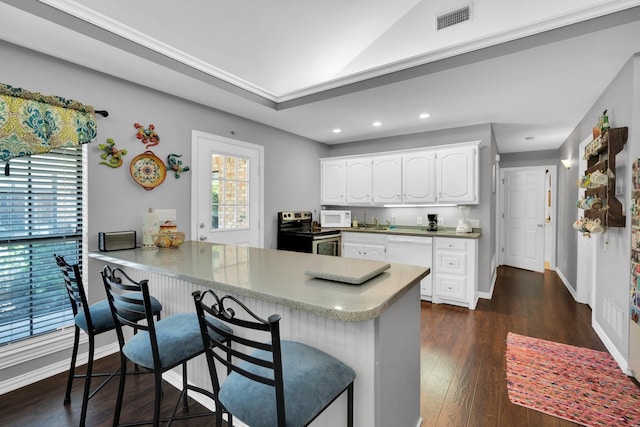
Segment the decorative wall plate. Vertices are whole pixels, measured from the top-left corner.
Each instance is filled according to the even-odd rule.
[[[146,190],[150,191],[164,182],[166,175],[166,166],[163,161],[159,158],[151,151],[147,151],[133,158],[130,165],[130,173],[134,180]]]

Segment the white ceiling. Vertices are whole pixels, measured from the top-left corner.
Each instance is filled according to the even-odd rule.
[[[156,89],[329,144],[487,123],[492,123],[500,153],[554,149],[559,147],[628,59],[640,48],[640,1],[573,0],[481,0],[454,2],[418,0],[337,0],[309,1],[277,0],[250,2],[227,0],[135,0],[0,0],[0,39],[14,43]],[[471,3],[472,20],[440,31],[435,30],[436,16]],[[423,111],[432,114],[428,119],[417,118]],[[373,128],[372,121],[380,121],[383,125]],[[93,101],[97,108],[109,108]]]

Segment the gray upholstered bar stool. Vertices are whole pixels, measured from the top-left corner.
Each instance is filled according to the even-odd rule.
[[[353,427],[353,384],[357,374],[352,368],[330,355],[303,343],[280,340],[279,323],[281,317],[275,313],[266,320],[260,318],[237,299],[229,295],[219,298],[211,289],[204,292],[196,291],[193,295],[200,324],[200,330],[206,353],[216,404],[217,426],[221,425],[223,411],[227,412],[252,427],[298,427],[307,426],[337,398],[347,390],[347,426]],[[221,384],[218,380],[217,360],[232,371]],[[235,329],[233,336],[219,328],[219,322]],[[223,337],[225,341],[220,341],[218,337]],[[229,363],[228,356],[233,357]],[[229,342],[230,346],[222,345]]]
[[[155,382],[153,420],[147,424],[158,426],[161,421],[168,421],[170,425],[173,420],[214,415],[210,412],[176,416],[179,403],[183,401],[183,409],[185,413],[189,411],[187,391],[191,390],[213,398],[212,392],[187,383],[187,362],[204,352],[204,348],[196,313],[179,313],[155,322],[153,318],[151,299],[147,280],[135,281],[119,268],[112,269],[107,266],[101,272],[119,343],[121,359],[121,373],[115,411],[113,421],[113,427],[126,424],[120,424],[120,414],[122,407],[127,365],[128,360],[153,373]],[[182,364],[183,387],[170,418],[161,420],[162,374],[171,369]],[[138,325],[140,332],[132,337],[125,337],[123,326],[134,326],[130,319],[137,315],[143,315],[147,323]],[[212,332],[217,342],[224,342],[226,336],[232,336],[232,329],[214,320],[217,330],[224,331],[225,338]],[[142,299],[130,299],[130,292],[138,292],[142,294]],[[141,425],[140,421],[129,425]]]
[[[74,342],[64,402],[65,406],[71,402],[71,390],[74,378],[85,378],[81,414],[79,423],[81,427],[85,425],[88,402],[113,376],[117,375],[118,371],[111,373],[93,373],[93,366],[95,346],[95,336],[114,329],[113,319],[106,298],[89,306],[82,280],[82,275],[78,264],[69,264],[62,256],[54,254],[54,258],[62,273],[66,288],[73,312],[75,325]],[[79,345],[80,331],[87,333],[89,348],[86,375],[76,375],[75,372]],[[162,305],[155,298],[151,301],[153,314],[160,320]],[[91,393],[91,377],[108,377]],[[142,294],[132,294],[132,298],[142,299]],[[142,319],[139,316],[131,320],[137,321]]]

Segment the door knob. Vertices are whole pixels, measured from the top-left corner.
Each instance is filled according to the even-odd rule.
[[[200,235],[199,238],[200,241],[206,241],[207,239],[208,238],[204,235]]]

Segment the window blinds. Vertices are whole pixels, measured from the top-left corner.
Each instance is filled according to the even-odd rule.
[[[68,263],[81,262],[82,241],[82,148],[56,149],[46,154],[12,159],[10,176],[0,176],[0,345],[39,335],[73,324],[73,316],[61,273],[53,257],[54,253],[64,256]]]

